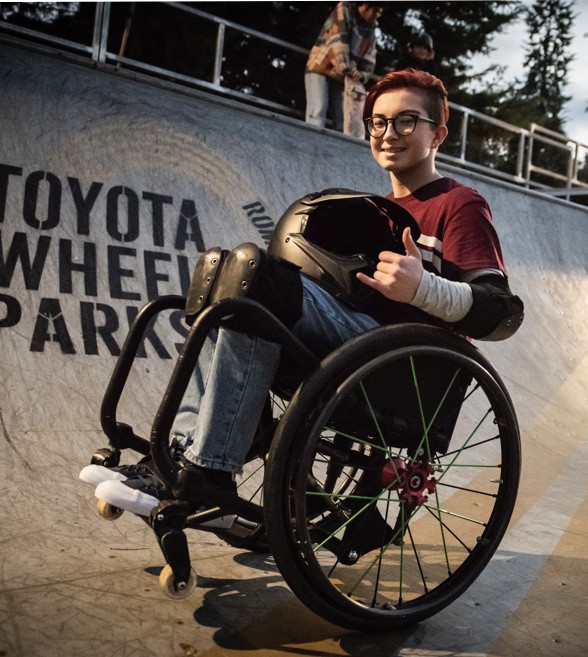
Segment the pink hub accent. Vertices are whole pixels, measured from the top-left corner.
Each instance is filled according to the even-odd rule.
[[[399,492],[400,499],[412,506],[420,506],[428,500],[428,494],[432,494],[436,489],[436,480],[433,476],[434,470],[430,463],[423,461],[409,462],[399,457],[387,460],[380,473],[380,483],[385,487]]]

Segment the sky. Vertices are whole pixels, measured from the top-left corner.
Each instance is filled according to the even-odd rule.
[[[565,133],[570,138],[588,145],[588,114],[585,110],[588,105],[588,0],[574,0],[574,12],[577,16],[572,33],[573,39],[570,50],[574,55],[574,59],[570,65],[568,75],[568,84],[564,93],[572,98],[565,107]],[[524,18],[512,25],[502,34],[496,36],[491,45],[495,49],[490,57],[484,58],[480,57],[474,62],[475,70],[481,70],[494,62],[507,67],[506,75],[511,79],[524,77],[523,63],[525,54],[524,50],[527,39],[527,27]],[[532,1],[530,0],[524,4],[531,5]]]

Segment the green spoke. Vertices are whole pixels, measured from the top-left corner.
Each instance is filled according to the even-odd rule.
[[[335,537],[337,533],[340,533],[342,529],[346,528],[350,523],[360,515],[369,507],[374,504],[377,499],[371,498],[366,498],[356,497],[356,499],[370,499],[370,502],[362,507],[351,516],[343,523],[337,527],[335,531],[328,534],[326,538],[322,542],[317,545],[313,547],[313,552],[316,552],[324,546],[331,538]]]
[[[376,607],[376,602],[381,574],[382,560],[384,552],[384,548],[385,547],[381,546],[379,551],[380,551],[378,562],[378,566],[376,575],[375,579],[374,590],[372,600],[372,607]],[[390,507],[390,497],[388,496],[386,504],[386,512],[384,517],[386,521],[389,515]]]
[[[405,541],[401,539],[400,546],[400,562],[399,585],[399,591],[398,604],[401,605],[403,604],[403,595],[402,597],[403,590],[404,568],[404,547]],[[400,515],[401,513],[401,529],[404,529],[405,525],[405,504],[401,504]],[[401,537],[403,539],[405,533],[403,530]]]
[[[467,544],[465,544],[463,540],[445,523],[444,523],[442,519],[429,508],[427,506],[426,510],[437,519],[454,538],[471,554],[471,550]]]
[[[464,445],[458,450],[449,451],[439,458],[446,458],[455,454],[459,452],[463,452],[495,441],[500,439],[500,433],[493,436],[475,443],[471,443],[466,446]],[[479,427],[479,426],[475,430],[476,432]],[[485,416],[482,421],[483,423]]]
[[[442,522],[440,514],[437,517],[439,523],[439,527],[441,534],[443,545],[443,550],[448,573],[451,574],[451,569],[449,561],[449,557],[446,540],[444,528],[444,523]],[[437,508],[439,508],[439,497],[437,488],[435,488],[435,499],[437,504]],[[425,504],[425,508],[430,511],[429,507]]]
[[[474,489],[456,485],[444,483],[442,481],[441,486],[465,492],[469,492],[480,495],[488,496],[493,498],[497,497],[495,493],[491,493],[486,491],[483,491],[478,489]]]
[[[389,542],[382,546],[379,552],[359,575],[354,586],[347,591],[350,596],[366,577],[376,564],[381,560],[383,555],[394,542],[403,537],[405,528],[409,526],[409,522],[418,510],[418,506],[409,516],[405,521],[403,513],[403,520],[400,527],[393,535]]]
[[[378,421],[376,417],[372,406],[362,381],[360,381],[359,384],[370,413],[374,422],[375,427],[380,439],[382,443],[383,448],[388,452],[388,448],[383,434]]]
[[[471,463],[452,463],[447,465],[441,464],[439,465],[445,473],[445,469],[454,468],[469,468],[492,469],[499,469],[502,467],[501,464],[493,464]],[[436,481],[440,484],[440,479]]]
[[[488,416],[491,410],[490,408],[484,415],[465,441],[463,445],[456,451],[453,459],[450,463],[443,466],[445,469],[441,474],[437,481],[438,482],[449,472],[452,467],[454,467],[456,461],[462,453],[463,453],[467,446]]]
[[[371,448],[385,453],[390,454],[391,452],[388,446],[383,447],[372,442],[343,432],[337,429],[330,427],[326,426],[325,429],[327,431],[332,431],[345,438],[351,441]],[[332,445],[332,443],[326,439],[324,437],[321,442],[325,441]]]
[[[347,494],[340,494],[327,492],[313,491],[306,491],[306,496],[314,496],[335,498],[338,500],[345,500],[349,499],[364,500],[377,501],[383,498],[380,497],[376,498],[372,497],[374,496]]]
[[[327,542],[348,525],[368,508],[380,501],[387,500],[389,504],[390,495],[389,497],[390,490],[386,489],[377,497],[372,496],[348,495],[335,495],[327,493],[323,494],[319,492],[312,492],[306,491],[306,495],[313,495],[335,497],[338,499],[348,499],[369,500],[368,503],[359,509],[334,531],[329,534],[322,542],[313,548],[313,552],[315,552],[325,545]]]
[[[423,442],[426,446],[428,459],[433,460],[430,451],[429,439],[428,434],[455,381],[462,368],[457,368],[443,395],[428,425],[425,418],[423,405],[413,355],[410,359],[411,370],[417,398],[424,434],[416,450],[416,456],[422,451]]]
[[[436,511],[445,515],[458,518],[475,524],[480,525],[485,527],[486,523],[464,515],[456,513],[440,507],[433,507],[430,505],[424,504],[423,506],[428,510],[432,512]]]
[[[410,525],[408,525],[407,530],[417,565],[419,571],[425,594],[429,593],[429,590],[423,568],[422,563],[415,544]]]

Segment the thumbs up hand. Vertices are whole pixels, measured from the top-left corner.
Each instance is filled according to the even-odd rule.
[[[373,278],[363,273],[357,273],[357,277],[361,282],[378,291],[390,300],[405,303],[409,303],[413,300],[420,283],[423,274],[422,257],[419,249],[412,238],[409,227],[403,231],[402,237],[406,252],[406,256],[385,250],[379,254],[379,261]]]

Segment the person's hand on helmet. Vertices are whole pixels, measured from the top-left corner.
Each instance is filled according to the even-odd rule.
[[[379,261],[377,269],[372,278],[363,273],[358,273],[357,277],[361,282],[378,291],[390,300],[409,304],[414,298],[420,283],[423,274],[422,257],[419,249],[412,238],[409,227],[403,231],[402,239],[406,250],[406,255],[402,255],[388,251],[384,251],[379,254]]]

